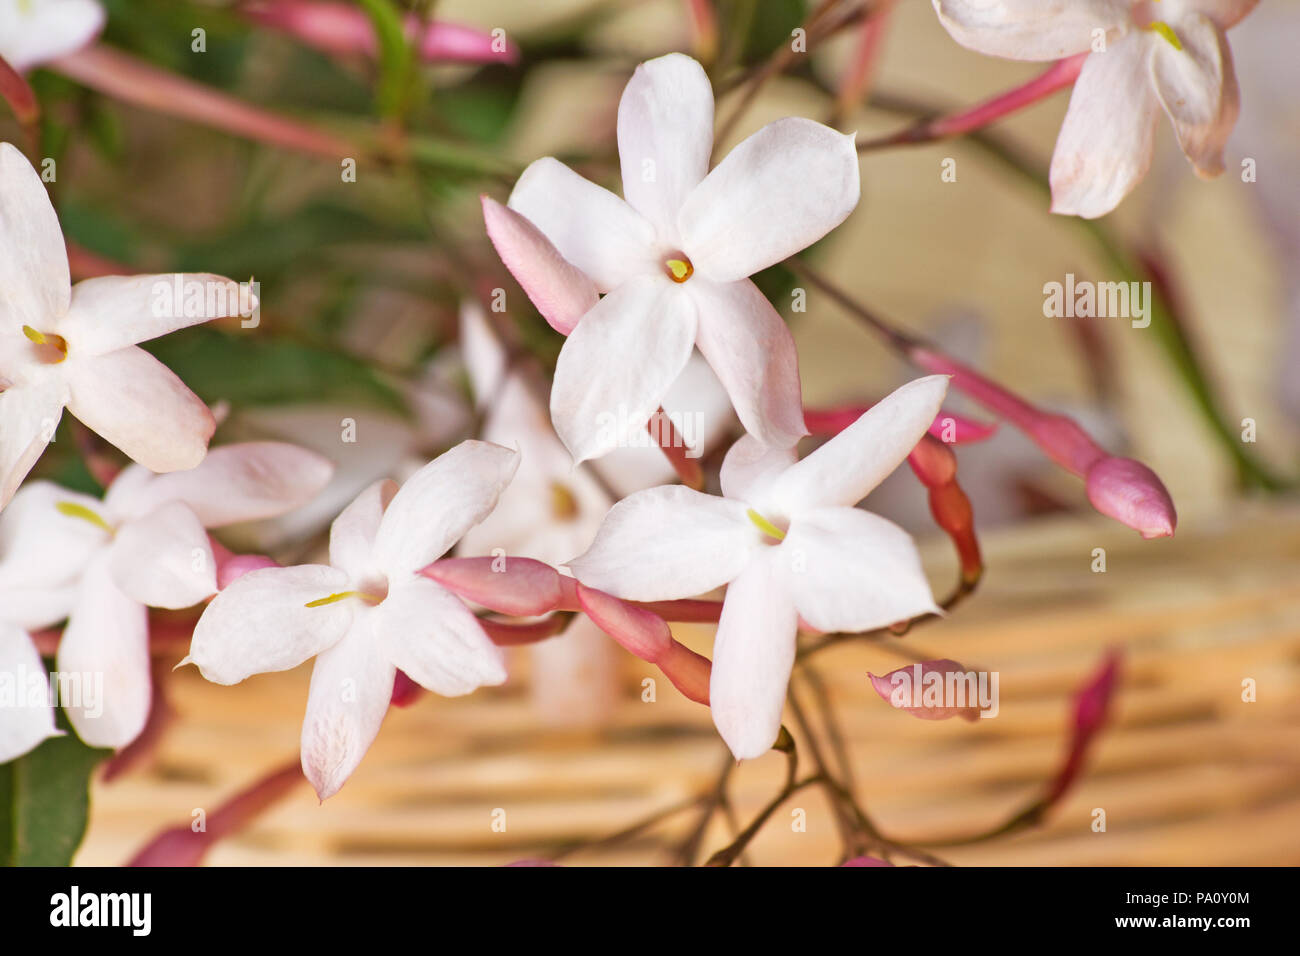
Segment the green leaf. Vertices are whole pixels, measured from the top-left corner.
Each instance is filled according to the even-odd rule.
[[[48,739],[29,753],[0,767],[0,866],[68,866],[83,838],[88,821],[90,780],[95,768],[111,751],[88,747],[73,733]],[[68,729],[62,711],[57,711],[59,726]]]

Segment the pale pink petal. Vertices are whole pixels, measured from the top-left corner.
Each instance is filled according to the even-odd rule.
[[[502,261],[546,321],[561,334],[569,334],[580,318],[596,304],[598,295],[594,281],[564,258],[542,231],[520,213],[483,195],[482,206],[487,233]]]
[[[0,392],[0,509],[7,505],[54,435],[63,411],[67,390],[58,376],[42,376],[29,383],[13,386]]]
[[[1053,213],[1095,218],[1112,211],[1148,172],[1153,154],[1155,129],[1160,107],[1152,88],[1148,66],[1153,42],[1165,43],[1144,32],[1125,36],[1111,43],[1106,53],[1088,56],[1072,93],[1068,110],[1057,140],[1050,170]]]
[[[677,599],[701,595],[734,579],[747,565],[754,550],[761,546],[759,530],[748,520],[744,504],[679,486],[663,486],[632,494],[611,508],[588,551],[568,564],[577,578],[584,584],[628,600],[649,601]]]
[[[639,64],[624,90],[618,110],[618,140],[624,195],[628,203],[655,225],[661,242],[677,243],[677,216],[687,196],[707,175],[713,143],[714,100],[710,80],[701,65],[687,55],[673,53]]]
[[[696,344],[726,390],[745,430],[764,443],[783,447],[794,445],[807,431],[804,422],[798,360],[794,340],[786,324],[759,289],[747,279],[732,283],[714,283],[704,278],[686,283],[699,315]]]
[[[133,600],[152,607],[176,609],[192,606],[217,591],[215,560],[203,525],[188,506],[180,502],[168,502],[147,515],[124,523],[118,530],[110,546],[112,574],[118,587]]]
[[[418,577],[392,587],[386,599],[369,614],[375,645],[391,663],[427,689],[444,696],[466,695],[483,685],[499,685],[506,680],[503,653],[486,635],[473,613],[457,598],[432,580]]]
[[[787,587],[803,620],[821,632],[856,632],[887,626],[921,614],[938,612],[914,542],[905,531],[881,517],[859,509],[838,507],[802,512],[792,521],[783,543],[777,548]]]
[[[312,673],[307,708],[301,733],[301,757],[303,771],[322,801],[336,793],[359,764],[376,736],[389,706],[396,670],[381,652],[366,616],[358,615],[348,633],[333,646],[318,655]]]
[[[858,156],[852,135],[845,135],[807,118],[789,117],[770,124],[740,143],[688,196],[677,219],[684,250],[699,275],[722,283],[744,279],[808,247],[844,221],[858,203],[860,187]]]
[[[81,355],[100,355],[153,339],[173,331],[219,318],[250,314],[257,305],[256,297],[246,292],[241,303],[240,285],[230,279],[210,274],[165,274],[161,275],[111,276],[87,279],[73,287],[70,308],[53,329],[67,339],[70,353]]]
[[[6,14],[6,19],[16,17],[17,22],[5,23],[6,29],[0,33],[0,53],[16,70],[24,71],[71,53],[90,43],[102,30],[105,18],[104,9],[97,0],[10,0],[5,6],[18,9]]]
[[[1182,0],[1180,7],[1185,11],[1202,14],[1210,19],[1222,30],[1227,30],[1253,11],[1260,0]]]
[[[373,551],[375,565],[391,576],[417,572],[443,555],[472,527],[492,511],[520,463],[517,451],[487,442],[470,440],[459,444],[422,468],[407,480],[392,498],[376,533]]]
[[[361,599],[347,598],[314,608],[306,605],[343,592],[349,585],[347,575],[337,569],[317,564],[280,568],[267,568],[243,574],[212,600],[196,624],[187,663],[195,664],[206,679],[218,684],[235,684],[254,674],[292,669],[337,642],[350,626]]]
[[[1157,96],[1173,123],[1181,147],[1199,175],[1206,179],[1220,175],[1224,169],[1223,151],[1240,111],[1240,96],[1230,49],[1224,32],[1205,16],[1189,16],[1179,20],[1174,28],[1182,46],[1181,51],[1163,39],[1155,43],[1151,61],[1151,76]]]
[[[377,572],[372,557],[374,541],[385,511],[399,488],[392,480],[382,479],[368,486],[331,524],[329,548],[331,565],[344,571],[355,581]]]
[[[55,213],[40,177],[23,154],[11,144],[0,142],[0,291],[0,335],[18,335],[24,323],[42,332],[54,331],[49,325],[66,311],[70,298],[70,277],[64,239]],[[20,41],[0,37],[0,54],[19,70],[23,65],[10,57],[12,45]]]
[[[320,454],[286,443],[265,441],[237,443],[212,449],[196,468],[157,476],[131,473],[131,480],[124,481],[127,471],[110,486],[104,502],[117,518],[141,516],[164,502],[177,501],[188,506],[205,528],[215,528],[239,522],[258,520],[282,514],[310,501],[329,482],[334,466]]]
[[[533,162],[518,179],[507,205],[525,217],[542,232],[563,258],[594,281],[600,291],[607,292],[636,275],[663,268],[656,258],[654,226],[619,197],[585,179],[555,159],[548,157]]]
[[[7,700],[0,704],[0,766],[23,755],[46,739],[61,734],[56,728],[49,700],[47,671],[31,638],[22,628],[7,621],[0,621],[0,683],[6,684],[10,689]]]
[[[77,418],[137,462],[158,473],[194,468],[202,461],[216,423],[208,407],[184,385],[182,381],[153,356],[134,345],[111,353],[79,359],[69,356],[66,375],[71,390],[67,408]]]
[[[714,724],[737,760],[759,757],[769,749],[778,735],[796,649],[797,616],[791,599],[784,587],[774,548],[759,554],[728,588],[713,648],[713,663],[709,695]]]
[[[579,324],[561,349],[551,394],[551,413],[556,431],[577,463],[596,457],[628,443],[634,433],[641,432],[688,361],[697,334],[697,314],[692,299],[667,278],[640,277],[621,286],[606,296]]]
[[[854,423],[801,461],[793,465],[771,485],[771,497],[777,512],[789,518],[805,508],[828,506],[852,506],[861,500],[902,463],[925,434],[939,410],[947,389],[948,376],[934,375],[909,382],[869,409]]]
[[[949,659],[923,661],[880,675],[868,674],[871,684],[880,697],[894,707],[921,719],[943,720],[958,716],[968,720],[978,719],[981,710],[978,685],[969,683],[970,671],[957,662]]]
[[[989,55],[1022,60],[1045,60],[1060,59],[1092,49],[1093,31],[1102,28],[1110,37],[1126,19],[1132,0],[932,0],[941,23],[958,43],[970,49]]]
[[[123,747],[135,739],[146,725],[152,697],[146,607],[123,594],[113,580],[107,552],[94,559],[86,570],[57,652],[57,668],[63,675],[79,675],[82,693],[61,703],[79,738],[92,747]]]

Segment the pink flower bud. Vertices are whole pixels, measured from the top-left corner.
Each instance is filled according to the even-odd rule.
[[[631,653],[654,664],[671,651],[673,640],[667,623],[653,613],[600,591],[578,583],[577,594],[582,609],[598,627]]]
[[[544,614],[558,608],[562,597],[560,574],[548,565],[532,559],[515,557],[443,558],[423,570],[423,574],[459,596],[501,614],[522,617]]]
[[[1139,531],[1142,536],[1148,539],[1173,535],[1177,519],[1174,505],[1167,491],[1156,475],[1147,467],[1134,459],[1109,457],[1094,465],[1086,474],[1086,488],[1089,500],[1099,512]]]
[[[481,199],[487,233],[503,263],[547,322],[557,331],[567,336],[581,317],[598,302],[598,291],[592,280],[565,259],[550,241],[527,218],[485,195]]]
[[[977,719],[981,710],[978,689],[971,673],[957,662],[947,659],[922,662],[898,669],[882,676],[867,675],[879,696],[894,707],[921,719],[940,720],[960,716],[968,720]]]

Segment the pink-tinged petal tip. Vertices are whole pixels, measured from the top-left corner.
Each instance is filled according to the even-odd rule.
[[[941,659],[916,663],[879,676],[868,674],[874,690],[890,705],[921,719],[942,720],[957,716],[970,720],[978,719],[982,710],[996,714],[996,684],[984,675],[968,670],[954,660]]]

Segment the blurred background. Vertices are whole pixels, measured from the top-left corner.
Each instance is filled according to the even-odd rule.
[[[880,829],[904,843],[940,840],[992,827],[1034,795],[1064,756],[1072,693],[1111,647],[1123,650],[1122,683],[1085,775],[1043,824],[1008,838],[941,851],[954,864],[1293,864],[1300,861],[1300,515],[1285,486],[1300,469],[1300,107],[1296,104],[1298,5],[1267,0],[1231,34],[1244,105],[1220,180],[1197,181],[1163,118],[1151,175],[1102,226],[1110,240],[1167,275],[1185,335],[1203,366],[1219,425],[1213,426],[1155,334],[1120,319],[1045,319],[1042,286],[1070,274],[1106,282],[1122,278],[1090,227],[1048,213],[1046,193],[976,142],[954,141],[864,154],[862,204],[814,253],[818,269],[859,300],[1043,406],[1073,415],[1109,450],[1141,459],[1165,480],[1180,513],[1176,537],[1150,542],[1091,511],[1081,486],[1007,425],[988,441],[958,448],[959,476],[972,501],[987,568],[980,589],[947,619],[902,640],[916,653],[1001,672],[1001,716],[975,723],[918,721],[885,706],[865,678],[908,662],[879,644],[843,645],[818,657],[818,670],[841,719],[859,793]],[[545,371],[561,344],[506,276],[484,234],[478,194],[504,199],[523,164],[549,154],[616,188],[614,121],[621,89],[637,62],[672,50],[717,55],[720,119],[736,109],[747,72],[785,46],[812,6],[795,0],[640,0],[440,0],[436,18],[503,34],[519,53],[514,63],[420,65],[400,75],[386,57],[325,55],[222,4],[111,0],[104,44],[252,104],[381,146],[406,141],[410,151],[358,155],[356,182],[344,181],[338,160],[256,142],[97,92],[55,68],[31,77],[46,109],[42,150],[59,161],[53,194],[70,243],[131,271],[205,270],[262,282],[261,326],[204,327],[174,334],[151,348],[205,399],[227,413],[218,441],[269,435],[314,446],[339,461],[340,476],[319,506],[229,540],[298,561],[319,548],[326,522],[373,476],[401,474],[474,428],[473,400],[456,342],[463,302],[507,288],[508,313],[490,315],[503,348]],[[725,759],[706,712],[667,687],[643,701],[650,666],[599,644],[590,653],[591,698],[535,687],[544,657],[512,651],[510,683],[455,701],[426,696],[390,714],[378,741],[342,793],[320,806],[305,783],[207,856],[211,864],[502,863],[608,835],[708,788]],[[183,823],[296,757],[308,668],[219,688],[186,669],[164,679],[169,717],[152,745],[111,782],[96,781],[81,864],[123,863],[160,827]],[[853,104],[836,122],[865,141],[926,113],[972,104],[1032,78],[1038,67],[986,58],[956,46],[924,0],[900,0],[888,26],[869,105]],[[915,374],[845,311],[811,290],[806,313],[791,314],[808,406],[872,402]],[[850,24],[768,79],[714,156],[774,119],[793,114],[827,121],[861,38]],[[837,862],[838,836],[820,795],[787,804],[752,846],[755,863],[824,865]],[[939,594],[951,588],[956,562],[929,518],[923,490],[904,468],[866,502],[916,533]],[[1044,169],[1069,98],[1064,91],[996,126],[996,143],[1033,170]],[[631,839],[587,848],[566,863],[667,863],[693,822],[688,813]],[[770,754],[733,774],[733,803],[742,822],[778,790],[784,763]],[[60,435],[37,474],[91,488],[75,435]],[[774,269],[761,283],[785,313],[793,277]],[[707,654],[710,629],[684,625],[677,638]],[[701,5],[715,14],[716,43],[698,28]],[[716,820],[704,846],[726,843],[726,823]],[[356,420],[357,442],[339,441],[341,419]],[[1257,181],[1242,182],[1242,159],[1256,160]],[[4,119],[0,138],[20,143],[20,130]],[[206,51],[191,51],[193,29],[206,30]],[[183,652],[160,650],[161,675]],[[806,829],[791,827],[794,808],[807,811]],[[956,182],[939,174],[955,158]]]

